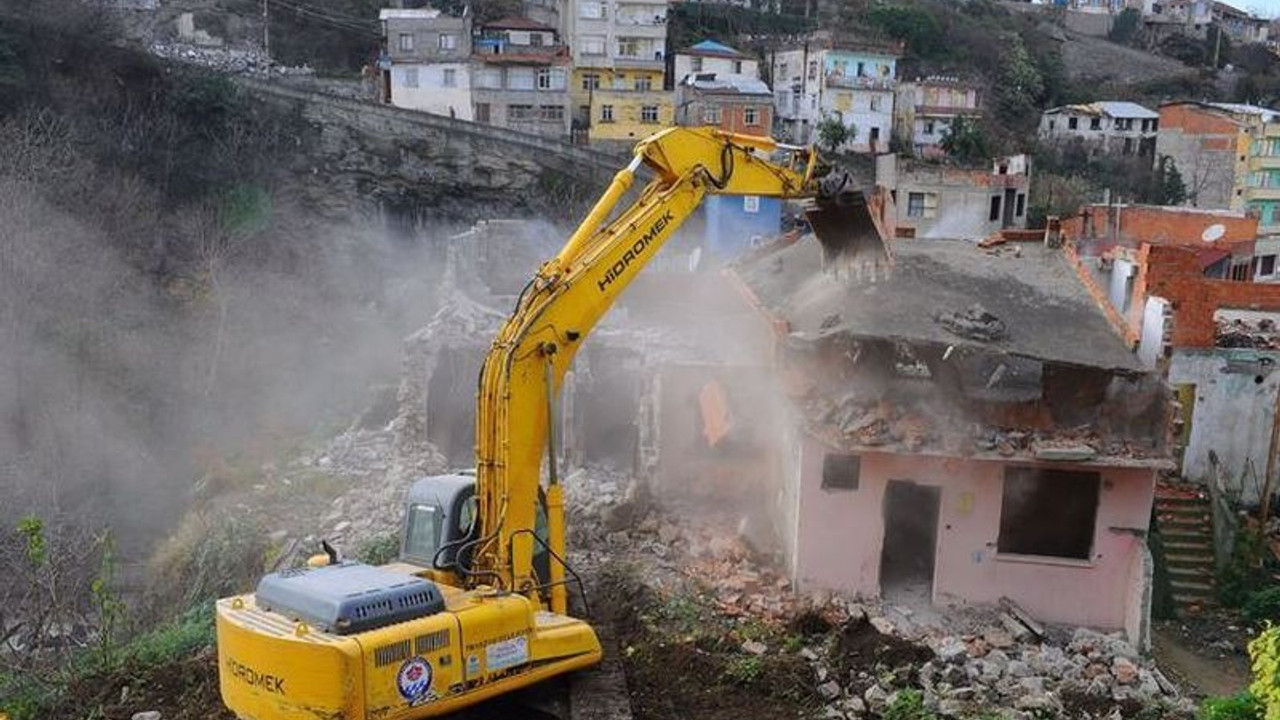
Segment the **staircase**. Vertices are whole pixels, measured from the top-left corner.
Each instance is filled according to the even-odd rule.
[[[1174,599],[1180,612],[1195,613],[1216,603],[1214,554],[1211,505],[1206,490],[1184,486],[1161,485],[1157,489],[1155,501],[1158,530],[1161,536]]]

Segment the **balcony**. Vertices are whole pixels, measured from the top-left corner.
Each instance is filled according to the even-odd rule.
[[[857,76],[850,76],[838,74],[831,74],[826,77],[827,87],[890,91],[896,87],[897,82],[895,78],[881,78]]]
[[[1247,200],[1280,200],[1280,187],[1249,187],[1245,189],[1245,195]]]

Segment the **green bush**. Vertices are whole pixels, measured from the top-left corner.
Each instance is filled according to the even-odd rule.
[[[384,565],[397,559],[400,550],[399,537],[397,533],[387,533],[368,541],[359,549],[358,558],[361,562],[373,565]]]
[[[1271,621],[1280,621],[1280,586],[1274,586],[1251,593],[1244,602],[1243,611],[1245,618],[1252,622]]]
[[[1260,720],[1263,716],[1263,709],[1257,698],[1249,692],[1243,692],[1233,696],[1208,698],[1203,701],[1198,716],[1200,720]]]
[[[1264,717],[1268,720],[1280,720],[1280,628],[1267,624],[1266,629],[1250,642],[1248,648],[1254,680],[1246,697],[1252,698],[1257,706],[1257,712],[1249,717],[1260,718]],[[1229,720],[1245,715],[1233,716],[1220,716]]]
[[[1217,584],[1219,599],[1226,607],[1240,608],[1251,595],[1269,585],[1269,578],[1264,567],[1266,549],[1259,534],[1255,532],[1243,531],[1237,535],[1230,559],[1218,573]]]
[[[918,690],[911,689],[899,691],[882,715],[883,720],[937,720],[937,715],[931,712],[925,708],[923,694]]]
[[[144,666],[161,665],[179,660],[205,648],[213,646],[215,641],[214,609],[212,601],[199,604],[189,609],[174,621],[156,628],[133,639],[124,649],[123,656],[133,663]]]

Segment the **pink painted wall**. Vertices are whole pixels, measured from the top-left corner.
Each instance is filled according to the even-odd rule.
[[[1090,561],[997,557],[1004,462],[871,453],[863,454],[858,491],[822,490],[821,473],[824,445],[806,436],[801,450],[794,578],[800,588],[825,588],[872,596],[879,595],[879,567],[883,533],[883,497],[888,480],[906,480],[941,487],[933,594],[934,603],[992,603],[1006,596],[1043,621],[1121,630],[1130,624],[1133,578],[1143,540],[1130,533],[1114,532],[1110,528],[1147,528],[1154,489],[1154,470],[1101,468],[1102,486]],[[1073,469],[1070,465],[1054,464],[1054,468]]]

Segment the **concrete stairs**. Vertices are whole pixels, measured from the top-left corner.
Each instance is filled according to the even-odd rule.
[[[1180,611],[1193,612],[1216,604],[1214,556],[1211,507],[1207,492],[1180,487],[1161,486],[1157,490],[1155,502],[1158,530],[1161,536],[1174,599]]]

